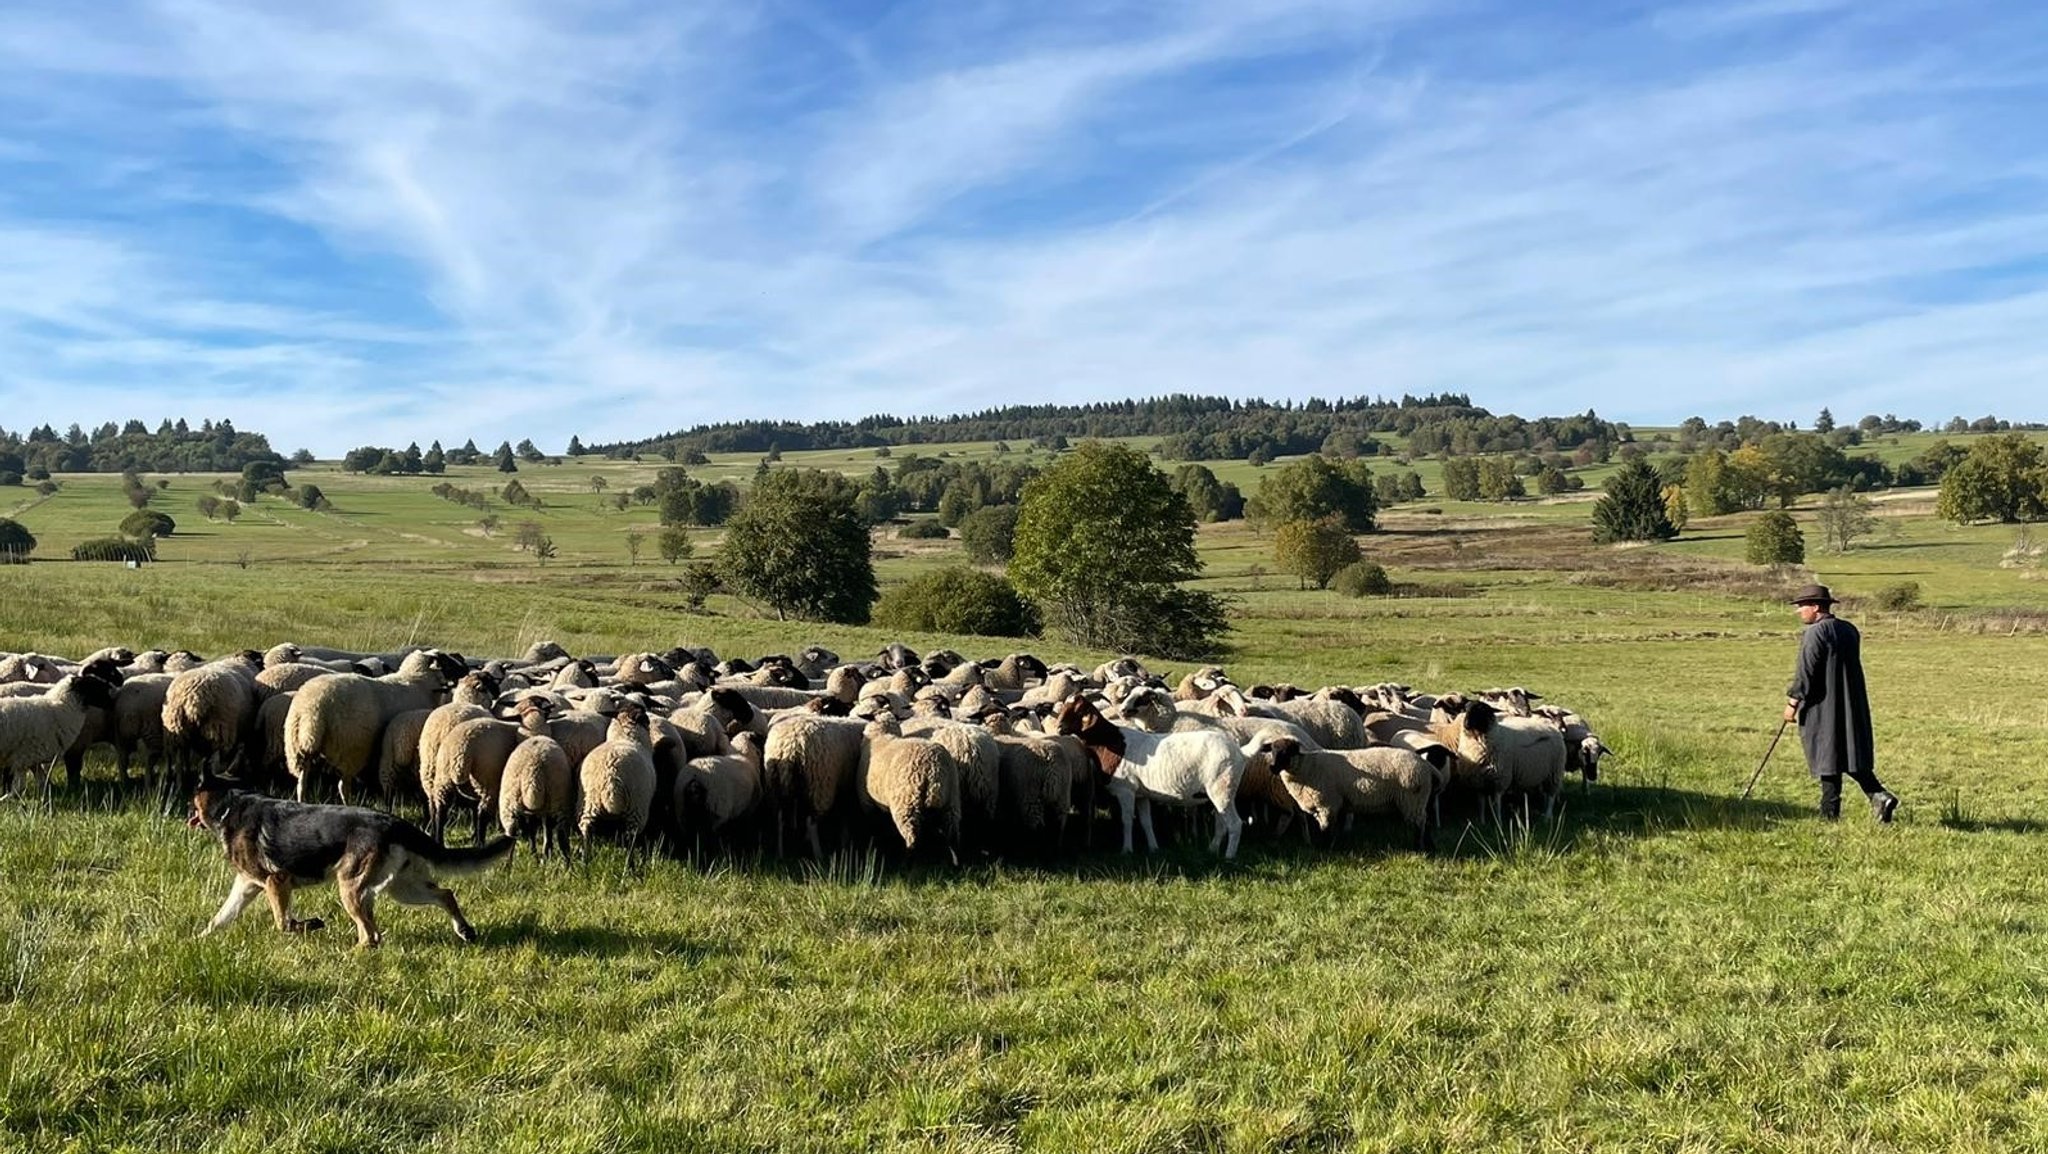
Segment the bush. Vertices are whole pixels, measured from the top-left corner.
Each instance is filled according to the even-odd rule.
[[[1803,535],[1791,515],[1780,510],[1763,514],[1749,529],[1746,538],[1746,557],[1749,563],[1760,565],[1799,564],[1804,562],[1804,544]]]
[[[895,535],[900,539],[944,539],[950,537],[950,531],[937,520],[916,520],[899,529]]]
[[[1915,581],[1906,581],[1887,586],[1879,590],[1873,597],[1873,603],[1881,610],[1896,612],[1904,612],[1918,609],[1921,605],[1921,586]]]
[[[1339,570],[1332,581],[1332,587],[1342,595],[1355,598],[1370,595],[1387,595],[1393,592],[1392,582],[1383,567],[1375,563],[1359,560]]]
[[[38,541],[26,527],[10,519],[0,517],[0,563],[24,563],[36,547]]]
[[[962,566],[953,566],[920,575],[886,592],[874,608],[873,623],[885,629],[939,633],[1013,637],[1033,635],[1040,626],[1035,608],[1017,593],[1006,579]]]
[[[24,479],[21,473],[10,471],[0,471],[0,487],[11,487],[22,486]]]
[[[658,540],[658,551],[664,561],[672,565],[690,558],[694,551],[694,545],[686,530],[678,526],[671,526],[663,529]]]
[[[104,537],[83,541],[71,549],[71,558],[76,561],[139,562],[153,561],[155,556],[154,539],[139,540],[117,537]]]
[[[985,506],[966,517],[959,526],[961,539],[969,560],[978,564],[1002,565],[1008,563],[1013,553],[1019,506],[1011,504]]]
[[[723,589],[723,583],[715,567],[709,562],[698,562],[684,567],[679,581],[688,607],[694,611],[703,609],[708,596]]]
[[[175,520],[168,515],[159,511],[140,509],[126,516],[120,523],[119,528],[120,533],[130,538],[167,537],[175,533]]]

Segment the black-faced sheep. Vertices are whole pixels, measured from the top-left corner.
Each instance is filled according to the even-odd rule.
[[[112,709],[117,687],[94,675],[77,674],[61,678],[40,696],[0,699],[0,794],[13,792],[17,775],[25,771],[41,774],[43,793],[47,802],[50,786],[49,771],[78,738],[90,709]]]
[[[398,672],[379,679],[344,673],[314,680],[297,692],[286,719],[286,754],[288,770],[297,781],[300,800],[311,800],[323,774],[334,775],[345,803],[353,796],[355,784],[377,755],[386,723],[402,712],[433,708],[451,682],[465,675],[466,668],[457,656],[430,652],[409,657]]]
[[[611,723],[605,742],[590,752],[581,762],[579,777],[581,800],[578,829],[586,845],[593,836],[610,833],[624,840],[632,854],[650,817],[657,783],[646,714],[638,705],[622,705]]]
[[[548,722],[552,707],[544,697],[520,702],[520,716],[524,738],[507,760],[501,782],[499,818],[504,834],[514,838],[525,838],[532,847],[537,841],[540,854],[568,854],[567,833],[577,814],[577,776],[565,750],[550,734]]]
[[[957,865],[961,815],[960,767],[946,748],[928,739],[902,736],[894,719],[881,718],[867,724],[857,774],[857,794],[870,809],[887,815],[908,853],[914,853],[936,841],[942,843],[952,861]]]

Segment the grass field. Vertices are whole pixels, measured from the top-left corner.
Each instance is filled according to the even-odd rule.
[[[568,871],[524,859],[457,887],[485,943],[465,949],[426,911],[391,911],[382,952],[357,955],[338,931],[287,940],[254,913],[223,936],[195,940],[228,880],[214,844],[135,805],[60,795],[54,815],[0,803],[0,1055],[0,1148],[29,1150],[388,1151],[860,1150],[2010,1150],[2048,1148],[2048,938],[2037,865],[2048,806],[2041,700],[2048,696],[2048,587],[1998,563],[2014,531],[1937,523],[1924,491],[1882,501],[1884,531],[1844,556],[1813,554],[1811,572],[1768,574],[1740,564],[1742,516],[1699,522],[1668,546],[1608,549],[1587,544],[1585,500],[1395,511],[1365,548],[1418,596],[1348,601],[1271,574],[1270,544],[1242,525],[1204,527],[1205,584],[1237,598],[1234,675],[1309,684],[1397,679],[1446,689],[1521,682],[1586,712],[1618,754],[1555,822],[1445,831],[1443,852],[1423,858],[1377,827],[1326,851],[1252,838],[1233,866],[1181,845],[1153,860],[1087,852],[1053,868],[896,869],[857,853],[814,867],[738,857],[628,867],[614,854]],[[777,623],[726,597],[693,615],[652,547],[629,567],[621,538],[653,512],[599,513],[587,478],[601,471],[615,490],[653,467],[585,462],[521,471],[562,554],[549,566],[473,530],[475,514],[427,495],[428,481],[307,472],[338,508],[318,515],[263,501],[230,526],[190,511],[207,478],[174,477],[163,506],[181,521],[157,566],[0,566],[0,647],[77,654],[110,642],[219,650],[276,640],[380,648],[412,641],[504,654],[545,636],[594,653],[688,641],[746,654],[819,641],[851,657],[892,639],[876,630]],[[1864,631],[1883,777],[1907,802],[1895,827],[1819,824],[1796,748],[1782,746],[1752,801],[1735,800],[1776,724],[1798,629],[1779,592],[1809,578],[1863,600],[1890,583],[1918,581],[1926,608],[1898,614],[1847,606]],[[18,513],[55,557],[125,513],[115,478],[69,477],[59,495]],[[950,545],[879,541],[884,583],[958,555]],[[789,454],[785,463],[871,469],[872,454]],[[301,903],[334,919],[331,889]],[[1014,644],[967,638],[970,655]],[[1099,658],[1043,643],[1046,657]]]

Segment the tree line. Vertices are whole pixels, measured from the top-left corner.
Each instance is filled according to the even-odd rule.
[[[195,430],[184,419],[162,421],[153,433],[142,421],[133,419],[119,425],[109,421],[88,432],[75,423],[61,434],[46,423],[21,434],[0,428],[0,474],[12,475],[17,483],[22,479],[45,480],[51,473],[117,473],[139,470],[161,473],[198,472],[238,472],[252,462],[285,463],[262,434],[237,430],[230,421],[205,420]]]

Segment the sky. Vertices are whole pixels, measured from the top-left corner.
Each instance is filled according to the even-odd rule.
[[[329,456],[365,444],[636,439],[707,421],[931,414],[1183,392],[1277,399],[1455,391],[1523,416],[1585,411],[1645,425],[1752,414],[1807,424],[1815,413],[2048,417],[2048,6],[2029,0],[1705,0],[1683,3],[1380,0],[688,3],[357,0],[347,4],[13,0],[0,7],[0,427],[211,416]]]

